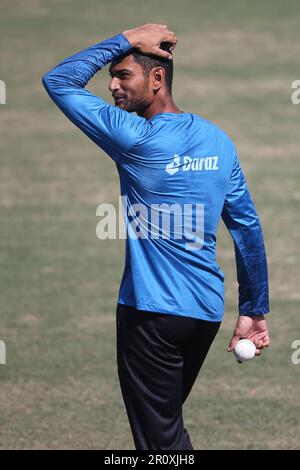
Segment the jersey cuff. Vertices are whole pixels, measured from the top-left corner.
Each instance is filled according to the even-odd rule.
[[[252,316],[252,317],[264,315],[268,314],[269,312],[268,310],[264,310],[262,311],[245,312],[239,312],[239,315],[242,316]]]
[[[122,32],[115,37],[115,39],[119,41],[121,46],[122,52],[124,54],[128,52],[133,49],[132,46],[125,36],[124,36]]]

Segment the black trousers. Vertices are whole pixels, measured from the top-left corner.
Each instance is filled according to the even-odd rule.
[[[189,450],[193,449],[188,433],[183,424],[182,406],[189,394],[209,349],[220,326],[220,322],[211,322],[187,317],[143,311],[119,304],[117,308],[117,351],[118,373],[122,393],[136,449],[141,450]]]

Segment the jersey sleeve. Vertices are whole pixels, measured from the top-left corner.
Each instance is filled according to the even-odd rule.
[[[222,213],[222,218],[233,239],[235,250],[237,272],[237,276],[239,287],[239,311],[240,315],[254,315],[265,314],[269,312],[268,273],[266,255],[262,230],[259,218],[247,187],[246,181],[241,168],[237,154],[235,153],[234,165]]]
[[[44,75],[42,81],[45,88],[51,98],[66,116],[92,140],[116,161],[125,153],[144,136],[147,131],[149,124],[147,120],[112,105],[85,89],[86,85],[96,72],[115,58],[131,50],[131,45],[123,34],[120,34],[90,47],[66,59]]]

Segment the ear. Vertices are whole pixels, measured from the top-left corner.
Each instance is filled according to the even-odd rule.
[[[153,78],[152,76],[153,84],[153,91],[158,91],[163,85],[165,81],[165,71],[163,67],[156,67],[152,70]]]

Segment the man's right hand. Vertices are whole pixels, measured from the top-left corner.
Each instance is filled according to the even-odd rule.
[[[151,54],[167,59],[172,59],[172,54],[160,48],[161,43],[170,43],[170,50],[174,50],[176,46],[177,40],[174,32],[169,30],[166,25],[154,24],[145,24],[145,25],[122,32],[133,48],[139,52],[145,54]]]

